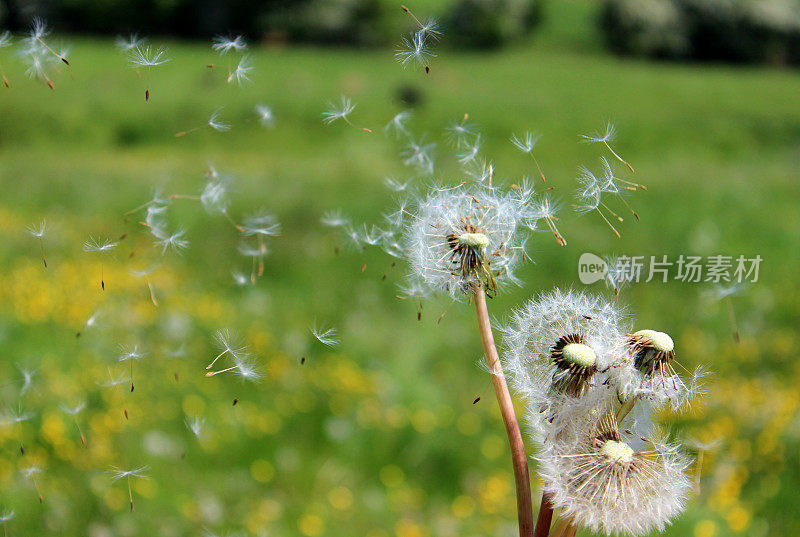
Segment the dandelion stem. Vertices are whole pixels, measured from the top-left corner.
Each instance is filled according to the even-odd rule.
[[[511,448],[513,469],[515,477],[519,531],[520,537],[533,537],[534,526],[533,521],[531,491],[527,457],[518,422],[511,397],[500,362],[498,352],[495,344],[487,307],[485,290],[482,285],[476,287],[473,292],[480,333],[487,365],[492,373],[491,379],[500,408]]]
[[[146,278],[146,283],[149,290],[151,300],[154,306],[158,307],[158,302],[156,297],[155,294],[153,286],[149,279],[150,278]]]
[[[44,265],[45,268],[47,268],[46,256],[45,255],[44,243],[42,237],[39,237],[39,239],[41,250],[42,258]]]
[[[533,537],[547,537],[550,531],[553,513],[552,501],[550,495],[546,492],[542,494],[542,499]]]
[[[694,487],[694,491],[697,496],[700,492],[700,482],[702,471],[702,467],[704,454],[705,450],[701,449],[698,452],[698,456],[696,462],[695,474]]]
[[[133,512],[134,508],[134,504],[133,500],[131,487],[130,476],[127,476],[127,482],[129,494],[130,506],[131,512]]]
[[[86,442],[85,437],[82,431],[76,416],[73,416],[77,429],[79,433],[82,445],[82,447],[86,448]]]
[[[634,168],[626,161],[619,156],[611,147],[604,139],[603,143],[608,149],[619,161],[627,166],[632,173],[634,173]]]
[[[740,336],[739,332],[738,325],[733,304],[729,295],[726,299],[727,306],[731,324],[733,337],[734,341],[738,344],[740,341]]]
[[[536,158],[533,154],[533,152],[528,153],[530,154],[540,174],[542,181],[546,183],[545,175],[544,174],[541,167],[538,162]]]

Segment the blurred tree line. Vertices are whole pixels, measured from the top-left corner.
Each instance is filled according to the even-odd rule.
[[[763,62],[782,64],[800,65],[800,0],[606,0],[600,22],[608,45],[618,53],[660,58],[740,62]]]
[[[149,35],[170,35],[179,37],[207,39],[220,34],[242,34],[252,41],[256,40],[353,45],[391,44],[398,40],[398,35],[410,27],[411,19],[400,10],[400,3],[387,0],[0,0],[0,24],[14,31],[27,31],[33,16],[41,16],[60,32],[107,34],[115,35],[137,32]],[[440,19],[451,46],[488,48],[500,46],[527,35],[539,20],[540,0],[454,0],[447,3],[444,13],[428,13],[420,2],[419,17],[434,15]]]

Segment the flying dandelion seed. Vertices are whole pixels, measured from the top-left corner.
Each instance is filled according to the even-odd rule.
[[[248,47],[242,35],[234,37],[216,36],[213,39],[212,49],[221,55],[225,55],[232,50],[242,53]]]
[[[188,417],[184,420],[187,427],[195,437],[199,440],[203,438],[205,427],[205,418],[197,416],[193,417]]]
[[[32,466],[22,469],[21,471],[25,478],[31,480],[31,481],[38,496],[41,505],[43,502],[43,496],[41,492],[37,481],[36,476],[43,472],[43,468],[36,466]]]
[[[154,306],[158,307],[158,300],[157,300],[154,288],[149,276],[155,271],[157,267],[149,267],[151,268],[139,270],[131,269],[131,274],[136,277],[144,279],[149,293],[150,299]]]
[[[264,258],[268,253],[266,242],[266,238],[278,236],[281,230],[280,224],[275,217],[263,210],[244,218],[241,234],[245,237],[255,237],[257,244],[255,249],[246,248],[244,249],[240,248],[240,253],[253,258],[253,271],[251,277],[251,281],[255,282],[255,276],[262,277],[264,272]]]
[[[225,217],[238,231],[242,232],[242,227],[233,220],[228,211],[229,197],[229,189],[228,184],[231,180],[227,177],[221,177],[213,167],[210,167],[206,176],[208,180],[202,192],[199,196],[199,200],[206,211],[211,214],[218,213]],[[188,199],[198,199],[193,197],[183,196]]]
[[[104,381],[100,381],[96,384],[103,388],[108,388],[117,386],[129,383],[132,380],[122,372],[116,376],[109,368],[108,371],[108,379]]]
[[[3,526],[4,537],[8,537],[7,523],[15,518],[15,511],[12,509],[4,509],[0,514],[0,522]]]
[[[134,49],[141,47],[145,43],[146,39],[145,38],[141,38],[135,33],[131,33],[127,38],[121,35],[116,37],[115,42],[115,46],[121,51],[126,53]]]
[[[207,126],[216,131],[221,132],[225,132],[231,129],[231,123],[220,118],[220,113],[224,107],[220,107],[213,111],[211,115],[204,125],[199,126],[183,131],[179,132],[174,135],[176,137],[182,137],[190,133],[201,129]]]
[[[615,196],[631,213],[637,221],[641,219],[637,213],[626,200],[624,196],[631,191],[635,191],[637,186],[644,186],[637,183],[633,183],[619,178],[615,176],[612,166],[605,157],[601,157],[601,163],[603,170],[603,174],[601,180],[601,189],[605,192]],[[624,183],[622,186],[618,183]]]
[[[339,344],[339,339],[337,336],[337,330],[333,327],[328,328],[320,326],[311,326],[310,330],[315,339],[324,345],[329,347],[333,347]]]
[[[7,47],[11,45],[12,41],[11,33],[8,31],[4,31],[6,32],[0,33],[0,49]],[[0,75],[2,78],[3,83],[6,88],[10,88],[10,84],[1,65],[0,66]]]
[[[403,66],[415,62],[420,64],[425,70],[426,74],[430,72],[429,60],[436,55],[430,51],[429,47],[431,43],[438,41],[442,35],[438,21],[432,18],[427,19],[424,23],[418,18],[405,6],[401,4],[401,9],[411,17],[419,28],[412,34],[411,39],[404,37],[402,40],[401,48],[397,50],[396,56]]]
[[[114,242],[109,239],[102,239],[91,237],[83,243],[83,249],[87,252],[95,252],[99,254],[101,259],[101,289],[105,291],[104,274],[104,265],[102,261],[103,256],[117,247],[118,243]]]
[[[589,170],[585,167],[581,166],[578,171],[578,178],[579,188],[576,194],[577,201],[574,209],[580,214],[596,211],[610,228],[615,235],[619,238],[620,234],[603,212],[601,208],[607,211],[619,220],[623,220],[602,201],[602,197],[603,191],[600,180]]]
[[[731,331],[734,342],[738,344],[740,341],[740,333],[733,303],[732,297],[742,292],[744,288],[741,284],[734,284],[727,286],[719,284],[710,291],[706,293],[707,297],[714,301],[724,301],[727,309]]]
[[[533,160],[536,166],[542,181],[546,183],[546,179],[541,167],[533,152],[535,146],[539,138],[536,134],[529,132],[525,132],[521,138],[514,134],[511,138],[512,144],[524,153],[529,154]]]
[[[324,124],[328,125],[340,119],[341,119],[350,126],[359,130],[370,133],[373,132],[369,129],[364,127],[358,127],[351,122],[348,116],[353,112],[356,106],[352,103],[351,99],[345,96],[341,96],[339,103],[329,102],[329,109],[322,113]]]
[[[400,8],[411,17],[419,27],[419,32],[423,33],[427,37],[435,41],[438,41],[442,35],[438,21],[433,18],[428,18],[424,23],[413,14],[407,6],[401,4]]]
[[[263,127],[270,128],[274,127],[275,120],[272,108],[264,104],[260,103],[255,106],[255,110],[256,116],[258,120]]]
[[[17,364],[17,368],[20,372],[22,376],[22,385],[19,392],[19,396],[21,397],[27,393],[33,386],[34,378],[38,370],[32,369],[28,369],[21,366]]]
[[[130,391],[133,392],[135,388],[134,379],[133,366],[134,362],[146,356],[147,353],[140,351],[137,345],[119,345],[118,350],[118,362],[129,362],[130,366],[130,379],[131,387]]]
[[[22,424],[30,420],[36,415],[31,412],[23,411],[20,403],[16,409],[12,407],[8,408],[4,416],[0,420],[0,424],[12,426],[16,426],[19,440],[20,453],[24,456],[25,452],[23,438],[23,431]]]
[[[343,215],[341,209],[335,209],[326,211],[323,216],[320,220],[322,224],[328,227],[345,227],[350,224],[350,220]]]
[[[249,74],[253,69],[249,56],[243,56],[239,61],[235,69],[231,71],[227,79],[227,83],[235,82],[240,86],[245,82],[250,82]]]
[[[384,131],[387,133],[394,131],[396,137],[404,136],[408,136],[409,132],[406,124],[410,119],[412,115],[410,111],[404,110],[395,115],[384,127]]]
[[[45,234],[46,228],[46,221],[42,220],[38,226],[33,225],[26,227],[27,232],[32,236],[38,239],[40,246],[43,263],[45,268],[47,268],[47,263],[45,254],[44,243],[43,239]]]
[[[150,84],[151,68],[165,64],[171,60],[165,57],[168,49],[164,48],[152,49],[149,45],[144,47],[139,45],[129,51],[129,63],[132,68],[146,68],[146,83],[145,100],[149,102],[150,90]]]
[[[410,138],[401,151],[400,156],[404,165],[414,168],[420,173],[430,175],[434,172],[435,161],[433,155],[436,145],[435,143],[426,144],[424,135],[417,140]]]
[[[158,239],[154,243],[161,248],[161,254],[164,256],[169,249],[176,253],[181,253],[181,251],[189,247],[190,243],[184,238],[187,230],[180,228],[172,233],[168,233],[161,228],[151,227],[153,234]]]
[[[33,26],[27,39],[30,45],[37,43],[56,58],[68,66],[71,65],[64,55],[58,53],[49,46],[43,39],[50,33],[44,20],[36,16],[33,20]]]
[[[112,482],[116,482],[122,479],[126,479],[129,494],[130,508],[132,513],[134,509],[134,504],[131,486],[131,478],[140,479],[148,479],[148,476],[143,473],[148,470],[148,466],[143,466],[136,468],[125,470],[112,466],[108,471],[111,477]]]
[[[80,436],[82,447],[86,448],[86,440],[79,423],[77,417],[78,414],[86,408],[86,403],[82,401],[70,407],[64,404],[59,405],[59,408],[65,413],[72,416]]]
[[[100,321],[101,315],[101,311],[102,310],[98,309],[91,315],[84,324],[84,330],[87,330],[91,328],[97,327]],[[76,337],[80,337],[82,334],[81,330],[76,333]]]
[[[250,354],[249,350],[244,338],[232,332],[228,328],[217,330],[214,336],[214,340],[221,351],[205,368],[207,370],[211,369],[217,361],[223,356],[228,355],[233,358],[247,358]]]
[[[445,128],[445,138],[449,145],[457,149],[460,149],[469,145],[470,141],[478,135],[478,125],[471,123],[467,123],[469,115],[465,113],[460,121],[452,123]]]
[[[600,131],[590,134],[581,135],[584,143],[602,143],[611,152],[614,157],[626,166],[633,173],[634,169],[631,165],[616,153],[608,143],[615,139],[616,133],[616,128],[611,122],[607,122],[605,126],[605,130],[601,132]],[[646,189],[643,185],[636,184],[636,186],[641,188]]]
[[[400,45],[395,54],[396,59],[405,67],[410,64],[419,64],[428,74],[431,69],[429,64],[430,60],[437,56],[429,48],[428,37],[421,31],[417,31],[409,38],[403,37]]]

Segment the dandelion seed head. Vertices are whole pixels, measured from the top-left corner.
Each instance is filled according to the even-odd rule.
[[[676,445],[658,440],[650,440],[644,450],[636,451],[623,438],[612,419],[604,418],[594,427],[586,425],[591,416],[576,420],[583,431],[575,442],[555,441],[537,457],[544,490],[551,495],[554,508],[561,509],[564,516],[595,532],[641,536],[655,530],[663,531],[666,525],[685,508],[686,501],[691,491],[691,483],[686,472],[689,462]]]
[[[499,286],[516,282],[513,273],[525,255],[523,236],[527,227],[524,212],[520,210],[519,200],[507,193],[480,185],[460,185],[452,188],[435,187],[425,195],[416,197],[408,211],[409,215],[403,230],[402,250],[407,252],[411,269],[416,278],[430,286],[432,290],[446,292],[454,298],[462,298],[470,293],[478,286],[483,286],[490,292],[496,292]]]
[[[540,440],[556,429],[563,426],[563,420],[552,420],[557,416],[565,416],[581,412],[615,396],[615,392],[605,387],[610,370],[624,363],[627,355],[626,320],[618,307],[600,297],[574,291],[563,291],[556,289],[530,301],[514,312],[510,322],[503,330],[504,336],[503,365],[514,389],[536,411],[530,421],[535,438]]]

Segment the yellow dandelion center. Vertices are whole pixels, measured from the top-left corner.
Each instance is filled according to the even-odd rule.
[[[672,352],[674,349],[674,343],[671,337],[667,333],[646,329],[635,332],[634,335],[639,337],[648,341],[653,350],[657,352]]]
[[[632,448],[625,443],[613,440],[608,440],[600,447],[600,453],[610,460],[614,462],[626,464],[631,462],[634,452]]]
[[[458,236],[458,242],[468,247],[484,250],[489,247],[489,238],[483,233],[465,232]]]
[[[562,352],[563,358],[570,363],[583,367],[591,367],[595,365],[597,357],[595,351],[590,347],[584,344],[578,343],[570,343],[563,347]]]

